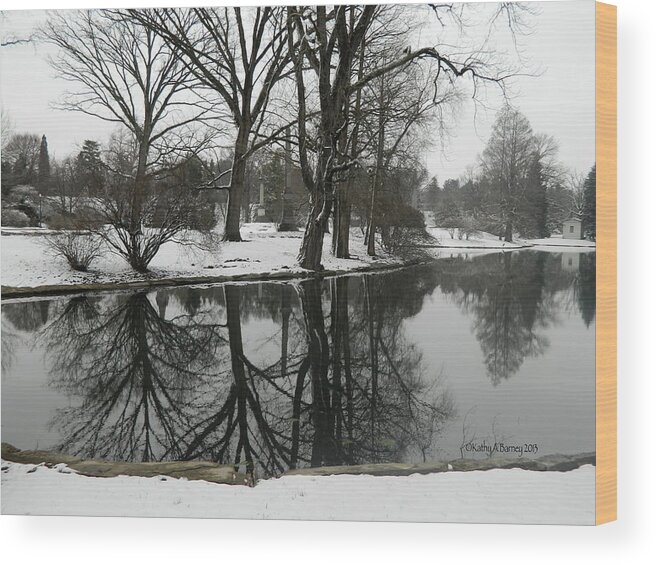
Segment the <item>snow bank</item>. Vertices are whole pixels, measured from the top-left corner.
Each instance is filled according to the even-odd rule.
[[[71,270],[64,259],[51,254],[45,244],[45,239],[33,230],[23,233],[17,229],[2,229],[1,248],[2,265],[1,272],[1,285],[9,287],[35,287],[55,285],[72,285],[138,281],[150,278],[176,278],[260,274],[264,277],[272,273],[303,273],[296,260],[301,243],[303,232],[277,232],[272,224],[245,224],[241,231],[244,242],[236,243],[220,243],[211,250],[169,241],[163,246],[150,265],[151,273],[144,275],[134,272],[121,257],[109,252],[93,263],[89,273],[82,273]],[[401,260],[382,254],[375,260],[367,255],[362,235],[358,230],[353,230],[351,237],[351,259],[337,259],[330,254],[331,235],[327,234],[324,241],[323,265],[326,269],[345,271],[366,267],[371,264],[392,266],[402,264]]]
[[[151,272],[145,275],[134,272],[121,257],[109,252],[94,263],[90,272],[82,273],[71,270],[63,258],[53,255],[46,246],[44,237],[50,230],[2,228],[1,247],[1,283],[3,287],[31,288],[47,286],[128,283],[151,279],[172,279],[256,275],[264,278],[280,275],[291,276],[305,272],[297,264],[296,259],[303,235],[302,232],[277,232],[273,224],[265,223],[243,224],[241,232],[245,241],[240,243],[220,243],[210,249],[173,242],[165,243],[150,265]],[[595,243],[582,240],[564,240],[556,237],[542,240],[518,240],[512,243],[501,241],[492,234],[480,232],[469,240],[451,239],[446,228],[427,228],[428,233],[436,239],[436,247],[423,249],[436,259],[452,252],[463,253],[487,253],[531,247],[546,251],[591,251],[595,249]],[[345,272],[371,267],[400,266],[405,263],[402,259],[380,252],[376,259],[367,255],[362,234],[359,229],[353,229],[350,237],[351,259],[336,259],[330,251],[332,235],[326,234],[324,241],[323,264],[327,270]]]
[[[475,236],[471,236],[468,240],[464,238],[459,240],[456,234],[453,239],[446,228],[431,227],[426,229],[429,234],[436,239],[440,247],[451,248],[473,248],[496,249],[519,249],[531,245],[527,241],[519,239],[512,242],[506,242],[499,239],[498,236],[485,232],[478,231]]]
[[[63,465],[50,469],[45,467],[2,462],[2,514],[234,518],[332,520],[423,521],[559,524],[593,524],[595,515],[595,467],[587,465],[566,473],[528,471],[517,469],[443,473],[402,477],[384,477],[335,475],[326,477],[290,476],[262,481],[254,488],[213,484],[202,481],[136,477],[94,478],[76,475]]]
[[[458,239],[457,234],[453,239],[446,228],[427,228],[427,232],[438,241],[440,248],[453,249],[469,249],[467,248],[506,250],[520,249],[529,247],[544,251],[572,251],[576,252],[593,251],[597,248],[595,242],[584,240],[563,239],[559,234],[550,238],[530,239],[523,239],[517,238],[512,242],[501,241],[497,236],[486,232],[479,232],[469,239]]]
[[[532,245],[538,247],[539,249],[552,247],[563,248],[567,249],[559,249],[559,251],[569,251],[573,250],[586,251],[594,251],[596,248],[596,242],[586,240],[566,239],[561,237],[563,236],[556,235],[550,238],[535,239],[529,240]]]

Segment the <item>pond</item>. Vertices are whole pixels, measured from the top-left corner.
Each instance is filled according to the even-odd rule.
[[[456,254],[419,266],[389,272],[279,283],[224,284],[2,301],[2,440],[22,449],[48,449],[88,458],[126,461],[205,460],[239,465],[267,477],[298,467],[385,462],[410,462],[495,456],[533,457],[556,453],[574,454],[595,451],[595,253],[558,253],[524,250],[480,255]]]

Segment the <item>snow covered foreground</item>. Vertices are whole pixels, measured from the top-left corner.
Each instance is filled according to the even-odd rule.
[[[168,478],[146,478],[134,477],[94,478],[77,475],[63,465],[51,469],[44,466],[25,465],[2,461],[2,514],[114,516],[332,520],[405,521],[554,524],[593,524],[595,516],[595,468],[589,465],[567,472],[540,472],[515,469],[442,473],[401,477],[375,477],[366,475],[290,476],[262,481],[254,488]]]

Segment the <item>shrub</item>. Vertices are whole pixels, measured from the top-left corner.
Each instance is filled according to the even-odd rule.
[[[68,214],[69,213],[55,212],[50,218],[47,224],[49,229],[56,230],[65,230],[74,229],[73,220],[72,215]]]
[[[53,253],[65,258],[72,269],[79,271],[86,272],[93,261],[101,254],[103,243],[100,237],[95,234],[76,231],[70,231],[46,237],[46,243]]]
[[[408,205],[399,201],[394,202],[390,202],[385,211],[378,220],[378,229],[381,235],[381,245],[385,251],[392,253],[398,252],[401,248],[413,245],[418,239],[422,239],[425,235],[425,226],[423,213]]]
[[[55,212],[50,217],[48,223],[48,227],[53,230],[66,230],[85,231],[89,230],[96,231],[102,226],[103,221],[97,212],[88,208],[81,208],[73,213],[62,211]]]
[[[12,227],[25,227],[30,225],[30,218],[22,211],[10,208],[6,208],[2,210],[1,218],[1,222],[3,226]]]
[[[473,216],[468,215],[463,217],[460,223],[459,232],[459,239],[462,239],[463,234],[467,240],[479,234],[479,231],[476,226],[476,221]]]

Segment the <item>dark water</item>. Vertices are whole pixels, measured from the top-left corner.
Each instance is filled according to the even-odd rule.
[[[414,462],[490,455],[486,447],[511,446],[510,456],[534,457],[551,453],[594,452],[595,253],[522,252],[446,257],[430,265],[386,273],[287,283],[220,285],[2,302],[2,439],[24,449],[51,449],[90,458],[133,461],[204,459],[256,468],[261,475],[275,475],[293,467],[381,462]]]

